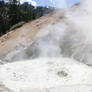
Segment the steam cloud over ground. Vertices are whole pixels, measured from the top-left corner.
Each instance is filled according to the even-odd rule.
[[[37,36],[37,40],[31,45],[21,51],[15,55],[11,57],[10,61],[17,61],[12,63],[1,65],[0,68],[0,80],[2,80],[3,84],[7,87],[15,92],[21,92],[22,89],[33,88],[47,88],[54,87],[60,85],[65,85],[84,84],[92,84],[92,37],[92,4],[91,6],[92,2],[91,0],[84,0],[81,4],[74,6],[73,7],[66,10],[65,9],[64,15],[62,21],[59,22],[55,24],[50,24],[43,28],[36,36]],[[29,60],[23,60],[25,59],[31,59]],[[58,17],[60,16],[55,16]]]

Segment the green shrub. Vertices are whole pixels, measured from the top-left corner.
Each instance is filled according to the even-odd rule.
[[[63,71],[58,71],[57,74],[59,77],[64,77],[68,76],[68,73],[62,70]]]
[[[11,31],[20,27],[24,25],[26,23],[22,21],[23,22],[20,22],[12,26],[9,30],[10,31]]]

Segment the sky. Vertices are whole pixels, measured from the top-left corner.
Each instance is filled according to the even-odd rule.
[[[72,5],[80,1],[81,0],[20,0],[21,3],[28,2],[35,6],[53,6],[59,8],[64,8],[70,5]]]
[[[64,8],[68,6],[72,5],[80,1],[81,0],[53,0],[54,4],[55,7],[60,8]]]

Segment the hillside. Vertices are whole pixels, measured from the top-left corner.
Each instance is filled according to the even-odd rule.
[[[49,24],[53,26],[54,25],[60,21],[63,21],[64,17],[63,19],[63,13],[62,11],[58,11],[58,13],[54,12],[46,15],[34,21],[27,23],[22,27],[12,31],[13,32],[10,32],[1,37],[0,38],[0,53],[1,51],[0,56],[1,59],[5,58],[5,57],[9,52],[9,54],[13,52],[12,51],[16,53],[18,49],[19,50],[23,49],[28,45],[29,45],[34,42],[37,38],[36,37],[37,33],[38,33],[45,27],[49,25]]]
[[[77,4],[67,9],[65,9],[61,10],[57,9],[53,12],[45,15],[46,16],[40,17],[40,18],[25,24],[21,27],[10,32],[6,34],[0,38],[0,59],[1,57],[0,66],[0,92],[91,92],[92,90],[92,30],[92,10],[91,5],[92,1],[88,0],[85,0],[85,1],[79,4]]]

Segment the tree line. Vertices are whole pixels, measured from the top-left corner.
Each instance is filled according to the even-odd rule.
[[[4,0],[0,0],[0,36],[8,32],[8,31],[13,25],[23,21],[23,22],[27,22],[38,18],[44,15],[45,14],[46,14],[54,10],[54,8],[50,7],[49,8],[45,7],[40,7],[42,6],[36,7],[32,6],[32,5],[27,2],[26,2],[22,4],[20,4],[20,2],[16,0],[10,0],[6,3]]]

